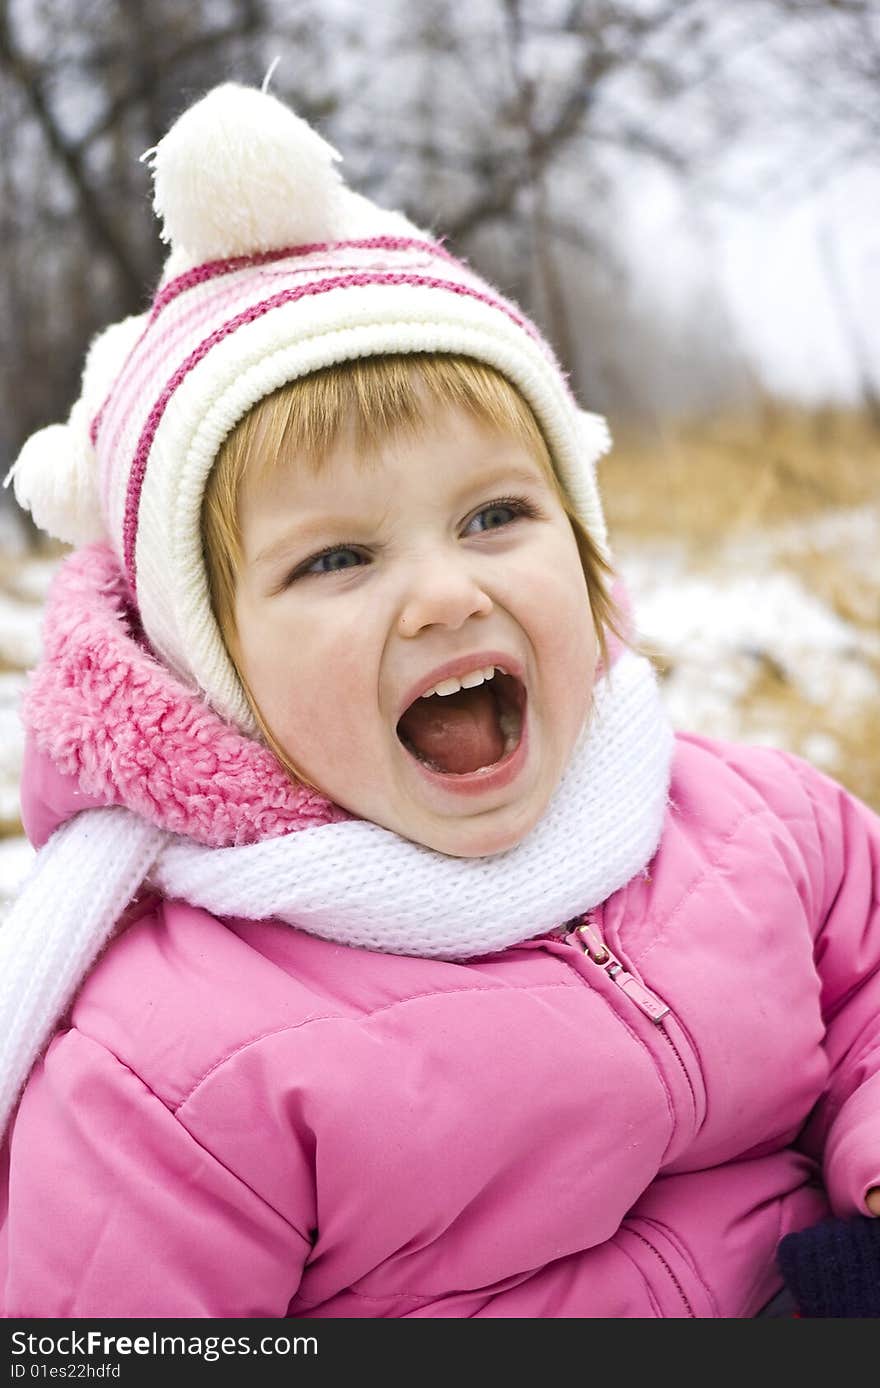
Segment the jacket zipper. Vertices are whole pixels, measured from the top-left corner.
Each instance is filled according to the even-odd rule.
[[[573,946],[576,940],[582,947],[583,952],[610,978],[631,1002],[657,1026],[658,1032],[669,1044],[682,1070],[692,1097],[695,1114],[697,1110],[696,1096],[689,1073],[674,1039],[662,1023],[672,1009],[654,992],[644,985],[629,972],[600,936],[588,918],[584,918],[574,929],[567,929],[562,937],[565,943]]]
[[[696,1098],[690,1076],[675,1042],[662,1022],[671,1010],[662,998],[635,978],[602,939],[586,916],[582,921],[572,928],[566,928],[562,936],[563,941],[573,947],[580,945],[584,954],[605,973],[634,1005],[655,1024],[659,1032],[670,1045],[686,1079],[696,1113]],[[643,1234],[633,1230],[634,1234],[651,1250],[665,1269],[683,1302],[689,1317],[695,1317],[695,1312],[680,1282],[661,1253]]]
[[[587,918],[563,937],[568,944],[573,943],[573,936],[577,938],[584,952],[652,1022],[659,1025],[670,1010],[669,1006],[656,994],[642,984],[630,973],[602,940]]]

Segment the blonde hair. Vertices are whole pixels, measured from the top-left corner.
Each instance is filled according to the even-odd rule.
[[[212,607],[220,632],[266,742],[289,771],[301,779],[268,728],[240,670],[234,612],[237,579],[242,559],[238,515],[239,492],[246,476],[259,476],[282,459],[296,458],[317,472],[344,428],[352,429],[356,451],[369,458],[387,438],[399,432],[415,434],[435,407],[461,407],[483,424],[510,434],[522,441],[540,462],[557,493],[571,525],[579,553],[603,666],[608,664],[607,633],[625,642],[621,621],[609,591],[614,572],[577,516],[556,474],[544,437],[527,402],[505,377],[493,368],[466,356],[418,353],[360,358],[332,365],[293,381],[262,399],[243,417],[222,444],[207,482],[202,507],[202,545]]]

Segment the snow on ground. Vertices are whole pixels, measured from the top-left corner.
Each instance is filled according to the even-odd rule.
[[[669,713],[675,726],[719,737],[769,743],[801,753],[834,775],[839,749],[833,732],[819,726],[797,740],[785,717],[786,701],[751,703],[746,697],[760,673],[770,671],[781,686],[813,707],[833,710],[834,723],[842,727],[866,708],[877,705],[880,694],[880,641],[875,624],[850,622],[786,564],[791,558],[831,557],[856,609],[860,592],[875,609],[880,585],[880,519],[875,511],[863,510],[824,514],[817,519],[740,537],[697,567],[684,547],[655,541],[631,550],[618,544],[616,558],[632,599],[640,639],[657,658]],[[0,918],[34,856],[18,830],[18,782],[23,744],[17,710],[24,679],[22,670],[37,658],[42,601],[58,561],[21,559],[0,590],[0,822],[9,837],[0,838]]]
[[[39,631],[40,608],[35,604],[24,602],[8,593],[0,592],[0,661],[3,665],[26,669],[36,662],[40,652]]]
[[[832,774],[840,750],[833,736],[819,731],[795,743],[786,724],[784,703],[758,713],[746,705],[747,696],[764,669],[770,671],[808,704],[835,709],[835,718],[841,722],[880,696],[880,680],[866,657],[880,655],[880,643],[856,632],[789,575],[781,573],[729,579],[686,575],[657,591],[654,575],[642,560],[624,564],[639,619],[639,636],[670,668],[663,685],[667,708],[675,727],[725,739],[765,743],[801,753]]]
[[[18,784],[24,740],[24,735],[18,711],[19,702],[24,683],[24,675],[17,672],[1,672],[0,677],[0,826],[14,826],[19,816]]]
[[[35,857],[34,853],[26,839],[20,836],[0,840],[0,921],[13,900]]]
[[[664,685],[671,716],[678,726],[722,736],[738,736],[742,718],[737,702],[750,688],[756,663],[771,660],[803,696],[815,703],[855,704],[877,692],[876,681],[866,667],[851,626],[832,613],[794,578],[785,573],[729,578],[684,575],[658,590],[648,559],[623,565],[632,590],[641,638],[670,658],[673,667]]]
[[[880,639],[876,617],[880,578],[880,513],[864,508],[822,514],[818,518],[739,536],[698,566],[681,546],[639,543],[638,550],[618,547],[616,558],[631,595],[640,639],[659,660],[667,709],[676,727],[716,737],[768,744],[802,754],[831,775],[843,776],[838,732],[880,704]],[[784,697],[753,698],[754,690],[767,675]],[[823,595],[819,574],[833,577],[834,605]],[[795,727],[790,713],[794,704],[813,714]],[[800,575],[816,570],[813,587]]]

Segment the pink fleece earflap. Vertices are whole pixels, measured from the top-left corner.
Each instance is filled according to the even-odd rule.
[[[73,810],[120,804],[160,827],[211,847],[232,846],[348,819],[349,815],[316,792],[292,781],[266,747],[234,728],[209,708],[200,695],[167,670],[133,635],[124,576],[111,549],[95,544],[69,555],[55,579],[46,610],[43,637],[46,658],[30,678],[21,713],[29,736],[29,769],[48,782],[62,819]],[[28,804],[24,806],[29,832],[42,836],[39,822],[28,823]]]

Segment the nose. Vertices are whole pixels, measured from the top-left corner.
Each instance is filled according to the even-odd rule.
[[[493,609],[492,599],[468,570],[466,564],[457,564],[453,558],[439,557],[431,563],[422,562],[417,569],[401,604],[398,619],[398,633],[405,638],[412,638],[430,626],[439,626],[458,631],[471,617],[487,616]]]

